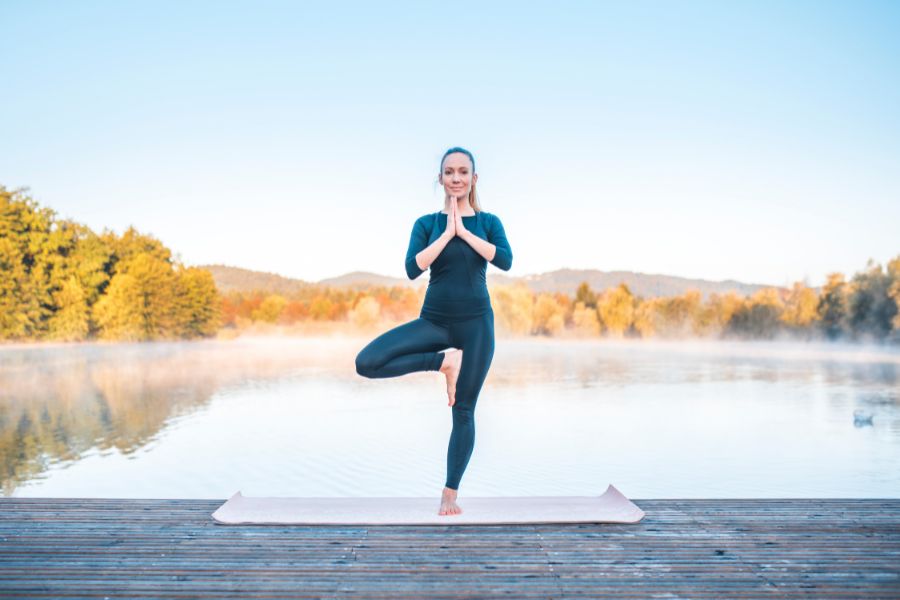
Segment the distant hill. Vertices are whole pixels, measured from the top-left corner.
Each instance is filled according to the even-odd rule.
[[[552,292],[561,291],[573,296],[579,284],[586,281],[595,292],[613,287],[624,281],[634,295],[646,298],[655,297],[668,297],[682,294],[689,289],[698,289],[705,301],[713,292],[721,295],[731,291],[746,297],[765,287],[780,287],[763,284],[744,283],[734,280],[715,281],[687,278],[668,275],[638,273],[629,271],[612,271],[560,269],[546,273],[526,276],[521,278],[534,292]]]
[[[258,291],[270,293],[291,294],[306,289],[315,285],[306,281],[284,277],[278,274],[256,271],[223,265],[217,264],[213,265],[198,265],[198,267],[210,271],[220,292],[229,292],[234,291],[245,292]]]
[[[488,285],[509,285],[521,282],[535,292],[562,292],[573,297],[580,283],[586,281],[594,291],[601,291],[624,282],[635,296],[652,297],[681,295],[690,288],[699,290],[704,300],[712,293],[723,294],[732,291],[745,296],[770,285],[745,283],[733,280],[713,281],[665,275],[637,273],[628,271],[612,271],[561,269],[545,273],[516,277],[493,273],[488,274]],[[270,293],[288,294],[315,286],[345,287],[362,290],[375,286],[398,286],[417,287],[427,285],[428,279],[427,272],[414,280],[358,271],[314,282],[288,278],[276,274],[255,271],[222,265],[198,265],[211,272],[219,289],[224,292],[235,291],[249,292],[254,290]]]
[[[355,271],[340,276],[324,279],[318,282],[319,285],[325,285],[333,287],[347,287],[364,290],[370,287],[377,286],[399,286],[416,287],[427,285],[429,276],[424,273],[418,278],[412,281],[405,277],[400,278],[376,274],[371,272]]]

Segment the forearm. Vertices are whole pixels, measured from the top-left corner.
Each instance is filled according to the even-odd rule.
[[[417,265],[422,271],[426,270],[441,253],[451,238],[444,233],[431,244],[415,255],[415,261]]]
[[[458,235],[465,241],[477,252],[489,262],[493,260],[496,254],[496,245],[481,238],[466,229]]]

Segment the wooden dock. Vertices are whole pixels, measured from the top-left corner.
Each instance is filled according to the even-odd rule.
[[[504,596],[512,598],[750,598],[773,597],[852,598],[900,598],[900,499],[633,500],[647,513],[643,521],[636,525],[580,524],[425,526],[227,526],[214,523],[209,514],[225,501],[195,500],[67,499],[0,498],[0,596],[19,598],[337,598],[463,598]]]

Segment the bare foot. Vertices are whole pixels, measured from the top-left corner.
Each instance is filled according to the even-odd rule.
[[[451,488],[446,487],[443,489],[442,496],[441,505],[438,515],[452,515],[462,513],[462,510],[456,502],[458,491]]]
[[[455,399],[456,385],[461,365],[462,357],[462,350],[455,349],[444,353],[445,357],[439,370],[446,375],[448,402],[448,406],[452,407],[455,403]]]

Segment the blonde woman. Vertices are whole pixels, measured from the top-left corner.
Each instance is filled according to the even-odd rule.
[[[456,501],[460,482],[474,448],[475,433],[474,412],[478,397],[494,355],[494,316],[486,283],[487,262],[508,271],[512,264],[512,252],[500,219],[495,215],[481,210],[476,193],[475,159],[468,150],[454,146],[445,152],[440,164],[438,182],[443,185],[445,193],[443,210],[421,216],[414,223],[405,262],[408,278],[414,279],[430,268],[430,279],[419,318],[385,332],[362,349],[356,359],[356,373],[369,378],[395,377],[417,371],[440,371],[446,375],[448,404],[452,409],[452,429],[448,446],[446,479],[438,515],[453,515],[463,512]]]

